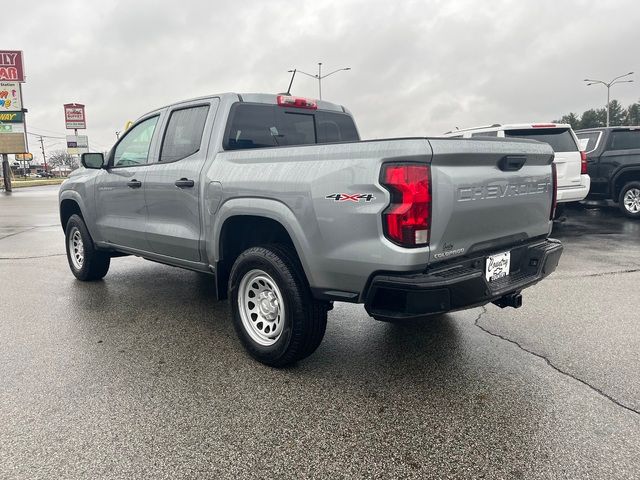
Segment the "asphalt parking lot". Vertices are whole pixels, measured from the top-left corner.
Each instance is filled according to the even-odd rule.
[[[57,215],[57,187],[35,187],[0,196],[0,477],[5,478],[505,478],[637,479],[640,471],[640,222],[626,220],[613,207],[572,208],[553,234],[566,244],[558,272],[524,293],[524,306],[517,310],[489,306],[401,325],[376,322],[358,305],[338,304],[330,314],[325,340],[314,355],[291,369],[273,370],[251,360],[240,347],[228,317],[227,303],[215,303],[209,277],[129,257],[114,259],[104,282],[78,283],[69,271]]]

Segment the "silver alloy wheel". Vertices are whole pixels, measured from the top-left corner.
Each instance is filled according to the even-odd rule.
[[[84,247],[81,233],[77,227],[73,227],[70,233],[68,242],[70,257],[73,265],[76,270],[81,270],[83,265],[84,259]]]
[[[640,212],[640,188],[630,188],[625,194],[623,199],[623,203],[627,211],[631,213],[636,214]]]
[[[275,281],[264,271],[257,269],[252,269],[242,277],[238,290],[238,307],[244,329],[256,343],[265,346],[271,346],[279,339],[283,331],[285,310],[282,295]]]

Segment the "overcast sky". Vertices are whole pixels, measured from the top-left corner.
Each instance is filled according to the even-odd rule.
[[[91,147],[108,150],[125,123],[152,109],[178,100],[224,91],[276,93],[287,89],[291,67],[314,73],[320,60],[326,71],[349,66],[353,70],[336,74],[323,81],[323,97],[351,108],[364,138],[415,135],[436,135],[457,127],[509,122],[550,121],[570,111],[577,112],[606,105],[606,89],[601,86],[586,87],[581,80],[587,77],[606,79],[634,70],[637,83],[617,85],[611,94],[625,105],[640,100],[640,2],[636,0],[427,1],[302,1],[252,0],[225,2],[200,0],[160,1],[21,0],[10,2],[9,29],[2,29],[0,49],[23,49],[27,79],[23,91],[29,131],[54,136],[65,135],[62,104],[72,102],[87,104],[88,133]],[[296,95],[317,97],[317,81],[299,74],[291,91]],[[46,139],[48,150],[64,148],[64,140]],[[37,154],[36,137],[29,136],[30,150]]]

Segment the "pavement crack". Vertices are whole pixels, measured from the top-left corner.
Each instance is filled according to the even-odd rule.
[[[51,254],[47,255],[28,256],[14,257],[0,257],[0,261],[3,260],[16,260],[33,259],[44,258],[60,256],[64,256],[67,254]]]
[[[39,227],[31,227],[29,228],[0,237],[0,240],[24,233],[31,231]]]
[[[625,274],[636,273],[640,272],[640,268],[632,268],[634,269],[618,270],[620,271],[602,272],[589,274],[571,275],[565,275],[551,277],[555,280],[563,280],[581,278],[587,278],[600,277],[614,275]]]
[[[479,322],[488,310],[484,305],[480,313],[474,321],[474,325],[487,334],[517,346],[521,350],[529,354],[545,361],[547,365],[557,372],[574,380],[580,383],[611,402],[616,405],[630,412],[640,415],[640,411],[622,403],[602,390],[590,384],[586,381],[566,371],[555,365],[545,356],[528,349],[516,341],[508,338],[500,334],[491,331],[479,324]]]

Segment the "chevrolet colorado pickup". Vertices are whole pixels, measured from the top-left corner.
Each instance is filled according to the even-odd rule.
[[[58,199],[70,270],[79,280],[98,280],[106,275],[112,257],[130,255],[213,275],[219,300],[230,297],[233,324],[242,343],[255,359],[272,366],[282,366],[309,356],[320,345],[333,301],[362,303],[373,318],[389,321],[415,318],[492,303],[502,307],[520,307],[522,290],[555,271],[562,251],[561,243],[549,238],[557,189],[551,146],[531,140],[482,138],[474,139],[412,138],[361,141],[351,115],[344,107],[324,101],[284,95],[226,93],[187,101],[154,110],[134,123],[105,157],[99,153],[83,154],[82,164],[61,187]]]

